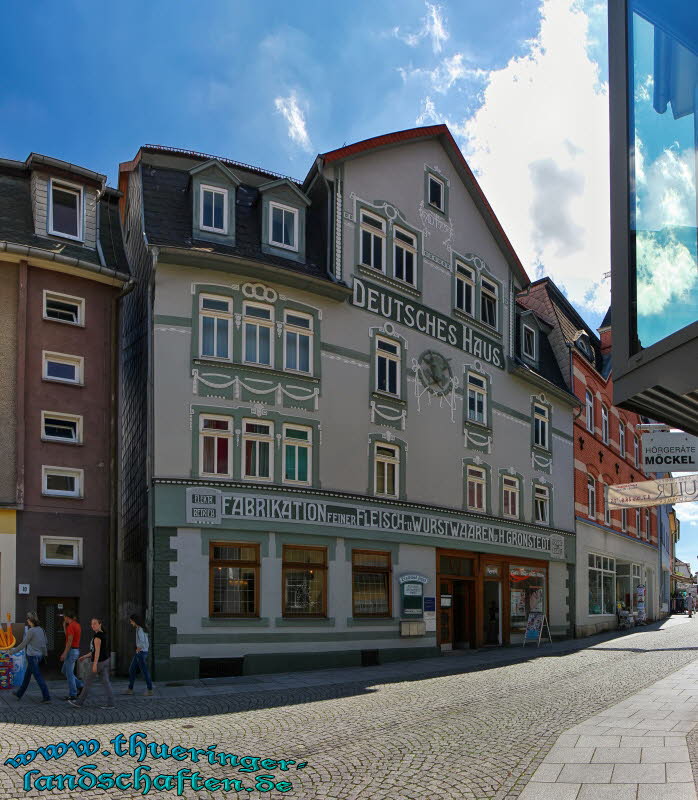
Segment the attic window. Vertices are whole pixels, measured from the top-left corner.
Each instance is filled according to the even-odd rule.
[[[535,337],[535,330],[527,325],[523,325],[522,349],[523,355],[528,358],[535,360],[536,356]]]
[[[61,183],[51,180],[49,194],[50,192],[48,233],[82,241],[82,187],[71,184]]]
[[[200,190],[200,206],[201,210],[200,221],[200,228],[203,230],[226,234],[227,233],[228,201],[228,192],[211,186],[201,185]]]
[[[589,358],[591,358],[591,349],[589,343],[586,338],[586,335],[581,335],[578,340],[578,345],[581,351]]]
[[[297,250],[297,233],[298,211],[292,208],[275,203],[270,203],[270,229],[269,236],[271,244],[293,250]]]

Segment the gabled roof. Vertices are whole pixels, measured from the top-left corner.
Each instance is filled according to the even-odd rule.
[[[432,138],[440,141],[486,223],[488,228],[502,251],[510,267],[523,287],[530,285],[530,280],[512,245],[450,131],[446,125],[441,124],[430,126],[408,129],[371,138],[321,154],[306,177],[304,187],[310,184],[318,168],[318,163],[329,164],[360,156],[365,153],[400,145],[407,142]]]
[[[612,326],[612,320],[611,307],[609,307],[598,330],[601,331]]]
[[[241,182],[239,178],[226,166],[217,158],[212,158],[205,162],[196,166],[189,170],[190,175],[194,175],[212,168],[216,169],[222,173],[224,177],[234,184],[237,187]]]
[[[258,188],[259,192],[263,193],[269,190],[284,186],[291,190],[304,205],[308,206],[311,202],[307,195],[302,192],[294,182],[286,178],[283,178],[260,185]]]

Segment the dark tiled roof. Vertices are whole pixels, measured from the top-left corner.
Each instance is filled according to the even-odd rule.
[[[610,305],[599,328],[602,329],[607,327],[611,327],[612,323],[611,318],[612,317],[611,310]]]
[[[521,331],[520,318],[517,314],[517,321],[515,333],[515,357],[517,365],[536,373],[564,391],[569,392],[567,385],[561,372],[546,332],[541,330],[538,337],[538,359],[535,369],[529,360],[523,358],[521,347]],[[544,317],[534,312],[545,324],[549,325]]]
[[[153,245],[177,247],[251,259],[316,277],[327,278],[327,273],[323,266],[313,262],[303,264],[290,259],[264,253],[261,248],[261,207],[258,189],[243,183],[238,188],[236,194],[235,246],[226,245],[194,238],[192,227],[192,201],[189,171],[141,163],[142,176],[145,228],[149,244]],[[309,258],[313,250],[307,250]]]

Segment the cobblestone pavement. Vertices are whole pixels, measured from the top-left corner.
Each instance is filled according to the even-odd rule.
[[[118,733],[144,732],[148,741],[204,750],[216,744],[216,751],[264,758],[294,760],[287,771],[269,762],[254,773],[241,773],[238,766],[191,762],[189,755],[174,751],[186,760],[147,758],[142,765],[151,767],[150,777],[176,774],[179,769],[199,770],[203,778],[241,780],[245,787],[236,786],[182,791],[186,798],[259,797],[334,800],[449,800],[457,798],[517,798],[560,734],[698,658],[698,623],[674,617],[658,629],[643,629],[565,654],[558,649],[532,660],[456,674],[419,674],[419,662],[411,662],[402,679],[371,681],[369,670],[341,671],[354,677],[342,683],[316,685],[308,672],[302,682],[263,691],[252,684],[236,693],[218,684],[205,695],[156,698],[119,698],[116,710],[87,706],[80,711],[58,702],[39,704],[36,696],[0,708],[0,745],[3,763],[8,756],[44,745],[83,738],[99,740],[99,751],[92,757],[78,757],[70,751],[57,761],[47,761],[40,755],[29,765],[0,767],[0,799],[68,795],[87,800],[109,797],[135,798],[143,795],[131,789],[90,790],[88,782],[72,791],[39,791],[40,785],[23,791],[23,775],[75,774],[80,765],[96,764],[95,772],[132,772],[138,764],[134,757],[117,758],[109,741]],[[253,787],[270,788],[267,782],[258,783],[261,774],[292,783],[263,793]],[[148,798],[174,798],[178,794],[164,784],[154,786]]]

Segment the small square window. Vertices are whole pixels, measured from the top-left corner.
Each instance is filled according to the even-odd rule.
[[[82,442],[82,416],[70,415],[48,411],[42,411],[42,439],[64,443],[76,444]]]
[[[270,243],[277,246],[296,251],[298,250],[298,245],[297,241],[298,235],[298,210],[275,203],[270,203],[270,226],[269,235]]]
[[[63,294],[50,292],[44,289],[43,296],[43,318],[46,319],[80,326],[84,325],[84,299]]]
[[[71,184],[60,183],[51,180],[49,191],[49,212],[48,233],[82,241],[82,187]]]
[[[49,496],[81,498],[83,495],[83,470],[79,469],[69,469],[58,467],[46,466],[42,466],[42,494]]]
[[[43,351],[43,369],[42,376],[45,380],[76,384],[83,384],[83,358],[81,357]]]
[[[528,358],[535,360],[536,356],[536,341],[535,330],[527,325],[523,325],[522,349],[523,355]]]
[[[433,175],[429,175],[428,182],[428,196],[429,204],[441,211],[444,211],[444,183]]]
[[[42,536],[40,542],[40,564],[46,566],[82,566],[82,538],[58,538]]]

